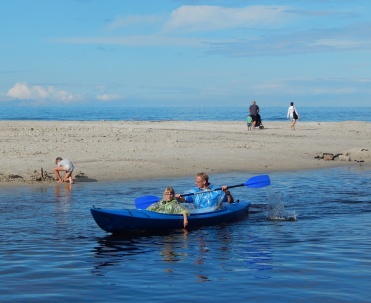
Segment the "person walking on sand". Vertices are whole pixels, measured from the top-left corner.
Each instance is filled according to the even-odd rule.
[[[297,111],[295,107],[294,106],[294,102],[291,102],[289,107],[288,110],[287,114],[287,118],[290,118],[292,122],[291,125],[291,130],[295,130],[295,128],[296,120],[299,119],[300,121],[300,116]]]
[[[55,161],[55,162],[57,166],[53,168],[54,173],[57,179],[56,181],[59,182],[68,182],[71,184],[75,183],[74,182],[72,178],[72,173],[74,169],[74,165],[73,164],[70,160],[66,159],[62,159],[61,157],[57,157]],[[65,173],[65,175],[63,179],[61,178],[60,173],[62,171],[66,172]]]
[[[258,105],[256,105],[256,101],[254,100],[252,103],[252,105],[250,105],[249,110],[250,115],[252,118],[252,126],[254,130],[255,128],[255,126],[257,121],[258,115],[260,110]]]

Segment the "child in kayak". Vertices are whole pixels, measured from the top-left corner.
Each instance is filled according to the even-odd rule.
[[[188,220],[187,217],[189,214],[189,212],[184,206],[180,205],[175,197],[175,192],[173,188],[171,187],[166,187],[163,194],[163,197],[160,201],[149,206],[147,209],[148,210],[161,213],[172,214],[183,214],[183,225],[185,229],[188,224]]]

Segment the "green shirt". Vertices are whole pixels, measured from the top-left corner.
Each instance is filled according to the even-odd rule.
[[[149,206],[147,209],[148,210],[161,213],[172,214],[185,214],[189,215],[189,212],[184,206],[180,205],[176,199],[169,201],[162,200]]]

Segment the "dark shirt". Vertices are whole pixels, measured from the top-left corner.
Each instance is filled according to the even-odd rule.
[[[249,108],[250,114],[256,116],[259,112],[259,108],[256,104],[252,104]]]

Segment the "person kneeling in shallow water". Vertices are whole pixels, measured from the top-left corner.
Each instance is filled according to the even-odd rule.
[[[183,225],[185,229],[188,224],[188,220],[187,217],[189,214],[189,212],[184,206],[180,205],[175,197],[175,192],[173,188],[171,187],[166,187],[163,194],[163,198],[158,202],[151,205],[147,208],[147,210],[155,212],[170,214],[183,214]]]

